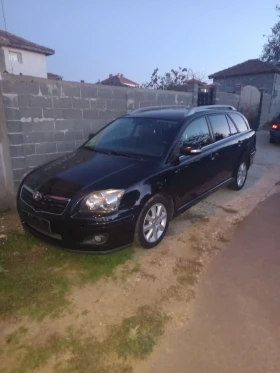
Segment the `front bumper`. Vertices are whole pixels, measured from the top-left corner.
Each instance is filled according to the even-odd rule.
[[[67,212],[61,216],[44,213],[40,212],[36,212],[22,201],[18,199],[18,212],[24,229],[33,235],[40,239],[55,245],[73,251],[89,253],[97,253],[102,254],[116,251],[132,243],[134,238],[134,233],[136,222],[139,214],[138,207],[124,212],[119,212],[102,221],[100,218],[80,216],[79,215],[67,216]],[[42,219],[49,222],[49,231],[42,230],[30,222],[33,218]],[[97,235],[106,235],[106,241],[101,244],[85,243],[85,241]]]

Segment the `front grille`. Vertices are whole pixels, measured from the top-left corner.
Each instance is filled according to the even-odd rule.
[[[33,195],[34,191],[30,188],[25,185],[23,185],[21,189],[21,193],[20,196],[21,200],[33,209],[34,211],[39,212],[44,212],[52,214],[61,215],[65,210],[70,200],[65,198],[52,196],[48,195],[43,195],[41,199],[37,202],[33,197]]]

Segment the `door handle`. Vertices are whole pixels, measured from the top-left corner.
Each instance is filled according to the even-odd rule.
[[[219,155],[219,153],[217,152],[210,154],[210,158],[211,160],[215,160]]]
[[[242,147],[241,146],[243,142],[244,141],[240,140],[238,142],[238,147]]]

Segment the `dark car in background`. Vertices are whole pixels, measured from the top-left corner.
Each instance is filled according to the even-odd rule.
[[[280,141],[280,114],[271,122],[270,133],[270,143],[275,143]]]
[[[189,108],[180,106],[143,108],[110,123],[74,152],[43,165],[34,170],[23,179],[19,188],[17,199],[18,212],[24,228],[29,232],[40,238],[69,249],[84,252],[109,253],[135,241],[145,248],[151,248],[157,245],[164,237],[171,219],[223,185],[229,184],[234,190],[240,190],[245,184],[248,170],[253,161],[256,150],[256,134],[250,128],[246,118],[231,106],[216,106]]]

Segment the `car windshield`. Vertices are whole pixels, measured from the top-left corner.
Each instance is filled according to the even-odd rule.
[[[171,142],[174,138],[181,123],[174,121],[151,118],[142,118],[124,117],[116,120],[107,126],[86,143],[84,147],[97,151],[115,154],[130,156],[138,158],[149,157],[160,157],[168,148]]]

